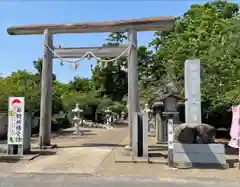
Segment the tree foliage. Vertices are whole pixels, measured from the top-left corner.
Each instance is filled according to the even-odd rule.
[[[202,82],[201,87],[203,106],[209,111],[219,110],[219,107],[225,108],[239,101],[240,88],[236,88],[240,78],[238,71],[240,55],[239,50],[239,37],[237,34],[240,28],[238,17],[238,5],[236,4],[223,1],[216,1],[214,2],[209,2],[203,5],[195,4],[181,17],[176,20],[174,28],[172,31],[162,36],[161,33],[156,33],[154,40],[150,44],[157,49],[156,55],[158,60],[155,64],[157,70],[161,66],[166,71],[162,73],[166,75],[170,74],[179,78],[184,77],[184,62],[188,59],[196,58],[201,60],[201,78]],[[181,81],[180,86],[183,93],[183,84]]]
[[[201,60],[201,80],[202,106],[203,110],[208,116],[217,113],[224,115],[226,109],[235,104],[239,104],[240,100],[240,45],[239,34],[240,30],[239,11],[237,4],[224,1],[216,1],[203,4],[194,4],[180,17],[176,18],[173,30],[161,32],[156,32],[154,38],[148,43],[154,50],[150,50],[147,46],[138,46],[139,81],[141,104],[143,105],[147,102],[151,102],[155,97],[154,93],[165,86],[168,81],[173,80],[179,88],[181,94],[184,95],[184,87],[183,83],[184,73],[184,62],[188,59],[196,58]],[[77,102],[84,110],[86,117],[94,119],[95,113],[104,111],[109,106],[114,112],[119,113],[126,109],[124,98],[126,97],[128,89],[127,68],[128,63],[126,58],[121,58],[115,62],[111,63],[97,62],[97,66],[92,69],[92,78],[88,78],[76,77],[67,84],[56,81],[56,75],[53,74],[53,114],[57,113],[61,111],[69,112]],[[25,96],[27,108],[32,111],[35,115],[39,117],[42,63],[42,59],[37,59],[33,63],[37,73],[30,73],[25,70],[19,70],[6,77],[0,77],[0,110],[7,110],[7,100],[9,96]],[[124,32],[109,34],[105,45],[113,45],[117,46],[125,42],[127,38]]]

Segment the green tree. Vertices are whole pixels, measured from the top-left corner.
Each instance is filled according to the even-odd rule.
[[[110,63],[106,63],[98,62],[97,65],[92,71],[93,74],[92,77],[93,84],[96,90],[98,90],[101,96],[105,95],[115,101],[120,101],[127,92],[127,72],[122,68],[126,66],[126,58],[122,58],[118,60],[118,61]],[[122,43],[126,40],[126,35],[127,34],[119,32],[121,33],[111,33],[109,36],[105,45],[112,45],[117,46]]]
[[[127,64],[128,63],[126,58],[120,58],[117,62],[111,63],[104,63],[98,62],[98,64],[93,71],[93,77],[92,75],[93,82],[96,88],[100,92],[102,96],[106,95],[110,98],[115,101],[121,101],[127,93],[128,89]],[[139,80],[140,84],[144,86],[144,85],[149,84],[149,81],[145,81],[153,76],[154,55],[152,51],[148,50],[148,48],[144,46],[138,46],[138,59],[139,67],[138,65],[139,76]],[[124,42],[127,38],[126,33],[120,32],[118,33],[111,33],[109,36],[105,45],[112,45],[117,46]]]
[[[176,20],[173,31],[166,33],[157,33],[151,44],[157,49],[155,66],[156,70],[163,69],[162,74],[167,75],[171,74],[179,78],[184,76],[184,63],[186,59],[197,58],[201,60],[202,100],[202,106],[209,111],[224,110],[232,104],[236,98],[232,95],[239,95],[239,89],[236,88],[239,79],[238,74],[232,73],[237,71],[239,55],[239,42],[237,42],[236,37],[239,28],[236,24],[238,15],[238,6],[237,4],[224,1],[217,1],[213,2],[209,2],[202,5],[192,5],[190,9],[181,17]],[[180,82],[180,86],[183,94],[183,82]],[[157,82],[161,82],[160,78]]]
[[[69,82],[70,89],[80,92],[87,92],[91,90],[92,90],[92,85],[91,80],[90,80],[87,78],[82,78],[77,76],[73,78],[75,79],[74,80]]]
[[[38,59],[33,61],[33,65],[37,72],[36,75],[40,78],[42,74],[42,66],[43,62],[42,58],[38,58]],[[56,80],[56,75],[55,74],[51,75],[53,76],[53,80]],[[40,83],[40,80],[39,81]]]
[[[5,78],[1,77],[0,81],[1,87],[1,96],[0,101],[1,105],[0,106],[1,110],[6,111],[8,107],[8,100],[9,96],[15,96],[17,97],[24,96],[26,101],[26,109],[33,111],[36,109],[40,98],[40,94],[38,84],[36,84],[37,80],[37,78],[35,75],[28,72],[26,70],[22,71],[18,70],[17,72],[13,72],[10,76],[8,76]]]

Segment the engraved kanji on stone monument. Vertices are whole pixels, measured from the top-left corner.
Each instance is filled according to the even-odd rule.
[[[193,60],[187,60],[185,63],[185,68],[184,66],[185,72],[185,98],[187,99],[185,102],[185,119],[186,123],[191,123],[200,124],[201,122],[201,98],[200,81],[201,83],[200,76],[200,60],[196,59],[191,59]]]

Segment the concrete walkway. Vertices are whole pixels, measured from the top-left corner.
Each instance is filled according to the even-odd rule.
[[[22,167],[17,168],[15,172],[18,173],[65,173],[72,174],[70,173],[89,174],[93,174],[96,168],[106,156],[110,153],[112,149],[110,148],[104,148],[88,147],[86,148],[80,147],[78,148],[63,148],[61,149],[54,155],[43,157],[30,162]]]
[[[123,153],[123,147],[120,146],[115,148],[99,166],[97,170],[97,176],[112,177],[120,176],[123,177],[160,177],[161,180],[178,183],[187,183],[191,182],[197,184],[199,183],[204,184],[216,183],[231,184],[240,184],[240,171],[235,168],[223,169],[224,170],[218,169],[182,169],[170,168],[165,164],[159,164],[137,163],[116,163],[115,161],[117,157]],[[126,145],[128,141],[127,137],[125,140],[121,142],[122,145]],[[150,145],[151,143],[150,139],[149,141]]]
[[[13,174],[18,174],[17,177],[21,173],[29,175],[30,174],[50,176],[50,175],[55,176],[86,176],[91,178],[91,176],[114,179],[117,177],[123,178],[130,177],[150,177],[150,178],[154,177],[159,178],[163,181],[173,183],[187,183],[191,182],[197,184],[205,184],[200,186],[209,185],[214,183],[233,184],[240,184],[240,171],[235,168],[225,169],[227,170],[205,169],[192,169],[182,170],[170,168],[163,164],[155,164],[139,163],[135,164],[131,163],[115,163],[116,156],[122,154],[124,147],[128,141],[127,138],[128,127],[124,128],[118,128],[109,130],[103,129],[91,129],[91,132],[86,133],[84,136],[78,136],[70,134],[63,134],[53,139],[52,142],[57,144],[60,148],[52,150],[52,154],[41,156],[31,161],[14,163],[0,163],[1,170],[0,171],[0,177],[10,176]]]
[[[12,173],[47,173],[72,174],[76,174],[93,175],[100,164],[112,150],[113,148],[117,147],[122,140],[126,137],[127,133],[127,128],[116,128],[111,130],[101,129],[91,129],[91,133],[87,134],[87,133],[83,136],[78,136],[70,134],[66,135],[61,135],[55,138],[54,138],[52,142],[57,144],[60,148],[50,151],[53,153],[50,155],[43,155],[33,160],[26,163],[19,163],[14,165]]]
[[[159,177],[113,177],[87,177],[71,174],[73,175],[59,174],[35,174],[33,175],[20,174],[16,175],[13,175],[5,177],[0,177],[0,186],[5,187],[40,187],[44,186],[45,187],[124,187],[165,187],[223,187],[239,187],[239,184],[221,184],[220,182],[209,184],[204,184],[173,182],[163,180]]]

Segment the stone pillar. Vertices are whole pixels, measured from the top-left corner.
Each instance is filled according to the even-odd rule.
[[[173,128],[176,129],[174,128],[180,124],[179,113],[178,115],[174,115],[173,118]],[[177,111],[176,110],[176,112],[177,112]]]
[[[165,138],[164,125],[166,124],[164,124],[162,119],[161,112],[159,109],[156,109],[156,137],[157,143],[161,143],[165,142]]]
[[[167,120],[163,120],[162,124],[163,122],[162,127],[163,141],[165,144],[168,140],[168,136],[167,132],[168,132]]]
[[[196,59],[191,59],[193,60],[187,60],[184,67],[185,69],[185,74],[185,98],[187,99],[185,102],[185,119],[186,123],[202,124],[201,123],[201,98],[200,81],[201,83],[200,76],[200,60]]]
[[[139,112],[140,112],[139,97],[138,78],[138,65],[137,46],[137,33],[135,29],[129,29],[128,34],[128,38],[129,44],[131,44],[133,45],[129,54],[128,61],[128,106],[129,134],[129,147],[132,147],[132,133],[133,117],[134,113]]]
[[[148,157],[148,132],[149,120],[149,116],[148,112],[144,112],[142,113],[143,129],[143,157],[149,158]]]
[[[45,28],[44,33],[44,51],[42,68],[41,87],[41,96],[40,117],[40,125],[39,140],[39,144],[42,146],[47,146],[51,144],[51,128],[52,108],[52,78],[53,66],[52,61],[53,56],[52,52],[48,49],[49,46],[52,50],[53,48],[53,40],[51,31]]]
[[[29,153],[31,149],[31,137],[32,123],[32,119],[31,112],[25,112],[24,117],[24,130],[23,145],[23,151],[24,155],[25,153]]]

